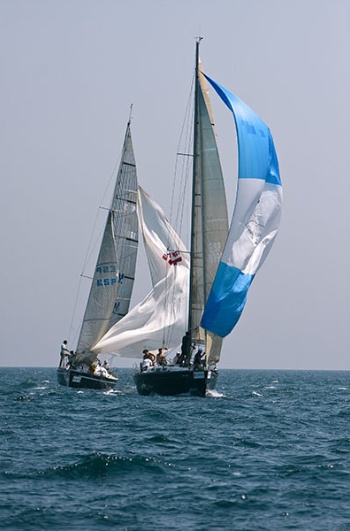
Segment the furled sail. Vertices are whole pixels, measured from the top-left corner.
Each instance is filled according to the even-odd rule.
[[[219,157],[211,107],[206,80],[201,72],[201,66],[199,62],[195,104],[196,104],[194,142],[193,215],[191,253],[192,264],[191,269],[190,328],[192,341],[205,341],[205,331],[200,327],[200,323],[206,301],[209,293],[223,252],[228,230],[228,219],[223,176]],[[206,354],[208,362],[213,362],[219,360],[222,338],[212,336],[210,344],[207,340]]]
[[[239,163],[238,172],[238,186],[235,207],[228,237],[219,267],[206,305],[201,324],[204,328],[222,337],[229,334],[238,321],[245,305],[248,290],[256,273],[266,258],[276,237],[280,220],[282,203],[282,190],[277,157],[271,132],[267,126],[247,105],[226,89],[206,76],[221,98],[233,113],[237,131]]]
[[[138,199],[138,213],[149,265],[153,287],[152,291],[121,320],[110,329],[93,348],[94,353],[108,352],[134,358],[142,357],[142,350],[146,348],[150,350],[162,347],[173,348],[180,344],[186,324],[186,317],[188,309],[189,269],[189,259],[183,243],[169,223],[163,211],[140,186],[139,188]]]
[[[134,281],[138,241],[138,223],[136,207],[137,199],[137,175],[130,128],[130,123],[128,123],[111,206],[108,215],[99,253],[77,347],[77,362],[89,362],[95,358],[95,354],[91,353],[92,348],[110,328],[128,312]]]

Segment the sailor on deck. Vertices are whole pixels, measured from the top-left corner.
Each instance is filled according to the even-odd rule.
[[[141,369],[141,371],[147,370],[149,367],[153,366],[154,362],[154,355],[151,353],[146,349],[144,350],[143,351],[143,360],[140,365]]]
[[[158,365],[161,366],[167,365],[167,361],[164,351],[163,353],[163,348],[159,348],[158,351],[158,353],[156,359]]]
[[[61,346],[60,355],[60,363],[59,367],[65,367],[66,365],[65,360],[66,362],[65,358],[69,356],[69,351],[67,347],[67,340],[64,340]]]
[[[205,354],[200,348],[195,355],[194,360],[194,369],[198,369],[203,367],[204,361],[202,358]]]

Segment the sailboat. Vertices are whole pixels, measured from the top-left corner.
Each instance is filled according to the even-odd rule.
[[[205,396],[208,390],[215,388],[223,340],[235,327],[245,306],[248,290],[258,270],[265,260],[277,235],[282,205],[282,188],[274,142],[268,126],[240,99],[203,73],[199,57],[199,38],[196,44],[195,73],[191,234],[190,250],[188,251],[169,223],[164,213],[139,186],[138,214],[151,272],[153,288],[149,295],[103,336],[93,349],[97,353],[107,350],[126,357],[143,357],[143,361],[135,367],[134,380],[139,394],[177,395],[187,393]],[[233,115],[238,145],[238,179],[234,210],[229,229],[226,198],[207,83],[212,86]],[[178,353],[171,362],[170,357],[178,348]]]
[[[192,181],[190,266],[187,316],[181,339],[181,345],[174,362],[165,365],[160,362],[144,370],[142,366],[135,372],[134,379],[139,394],[147,395],[154,392],[163,395],[174,395],[186,393],[205,396],[207,389],[214,389],[218,373],[214,364],[208,361],[215,356],[218,360],[223,340],[206,332],[200,325],[202,315],[209,290],[213,282],[228,233],[228,217],[223,176],[218,151],[211,106],[206,80],[202,74],[199,59],[199,43],[196,45],[196,78],[194,104],[193,162]],[[181,250],[175,249],[176,254]]]
[[[66,356],[62,356],[57,372],[58,383],[65,386],[78,388],[107,389],[114,388],[118,380],[117,376],[110,371],[108,365],[102,366],[99,358],[92,349],[108,330],[126,315],[128,311],[134,282],[137,252],[138,248],[138,224],[136,208],[137,200],[137,174],[129,120],[125,135],[120,164],[117,174],[111,204],[108,211],[103,235],[84,316],[77,345],[76,351]],[[102,349],[101,354],[110,354]]]

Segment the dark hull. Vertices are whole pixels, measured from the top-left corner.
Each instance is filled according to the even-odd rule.
[[[139,395],[148,395],[154,393],[165,396],[172,396],[182,394],[190,394],[204,397],[207,390],[211,390],[215,388],[217,377],[217,371],[201,370],[195,370],[188,368],[170,367],[160,367],[149,369],[143,372],[135,372],[134,379]]]
[[[58,368],[57,373],[57,380],[59,384],[65,386],[74,388],[93,389],[113,389],[117,383],[118,379],[116,378],[107,378],[103,376],[92,375],[75,370],[71,369]]]

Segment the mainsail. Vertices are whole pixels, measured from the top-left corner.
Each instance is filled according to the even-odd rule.
[[[137,175],[129,122],[127,126],[121,159],[111,205],[109,210],[99,253],[77,347],[77,362],[90,362],[96,357],[90,350],[112,326],[127,314],[134,282],[138,241],[138,223],[136,207],[137,197]]]
[[[189,329],[192,342],[205,341],[206,335],[200,324],[205,304],[208,296],[223,252],[228,230],[228,219],[223,176],[219,157],[210,101],[206,81],[202,73],[198,55],[198,44],[197,42],[196,59],[195,119],[194,124],[194,156],[193,179],[192,225],[191,238],[191,268]],[[213,363],[219,360],[221,348],[221,337],[211,335],[210,341],[207,337],[206,355],[209,362]]]
[[[110,329],[93,348],[94,353],[108,352],[134,358],[142,357],[142,351],[145,347],[150,350],[165,346],[169,349],[175,347],[180,343],[185,328],[188,305],[189,265],[188,253],[183,243],[169,223],[163,211],[157,204],[143,189],[139,186],[138,201],[138,213],[150,270],[153,288],[144,300],[138,304],[121,320]]]
[[[277,157],[272,136],[268,126],[242,101],[223,87],[206,76],[221,98],[232,112],[235,120],[237,134],[239,163],[238,174],[238,186],[235,207],[228,237],[222,257],[205,309],[201,324],[206,329],[222,337],[229,334],[238,321],[245,305],[248,290],[256,273],[266,258],[276,237],[280,220],[282,201],[282,190]]]

